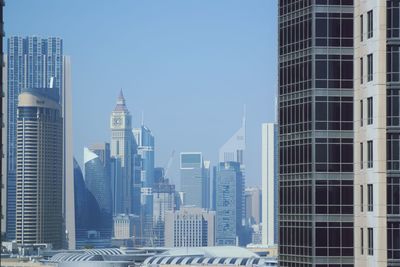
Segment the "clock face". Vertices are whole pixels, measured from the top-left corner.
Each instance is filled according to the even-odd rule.
[[[113,118],[113,126],[116,127],[120,127],[122,123],[122,121],[120,117],[117,117]]]

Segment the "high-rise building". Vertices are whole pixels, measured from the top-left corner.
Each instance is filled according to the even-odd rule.
[[[111,177],[110,154],[110,147],[108,143],[104,143],[102,144],[95,144],[84,148],[85,180],[86,185],[88,189],[96,199],[97,202],[101,210],[111,216],[112,214],[112,207],[111,184]]]
[[[38,243],[51,243],[54,248],[61,248],[63,244],[63,220],[62,205],[63,175],[62,171],[63,157],[63,126],[58,88],[36,88],[23,90],[19,95],[17,120],[16,181],[16,239],[18,244],[27,245]]]
[[[141,179],[136,179],[140,188],[140,208],[139,206],[141,217],[141,231],[144,245],[149,246],[154,244],[152,243],[153,237],[153,199],[152,188],[154,184],[154,137],[151,131],[142,123],[142,127],[133,129],[133,133],[137,149],[137,156],[134,158],[140,159],[140,165],[136,166],[141,168],[134,174]]]
[[[244,211],[243,208],[243,177],[240,168],[240,164],[237,162],[221,162],[217,171],[216,190],[216,245],[238,245],[240,241],[239,236],[242,230],[242,220]]]
[[[165,247],[197,247],[214,246],[215,242],[215,212],[195,207],[184,207],[177,211],[167,211],[165,215]]]
[[[278,242],[278,166],[279,162],[278,153],[278,129],[277,124],[271,123],[264,123],[262,126],[262,165],[261,163],[262,171],[262,215],[262,244],[270,246],[276,245]]]
[[[354,4],[354,125],[355,132],[354,139],[354,244],[355,266],[400,266],[400,91],[399,87],[400,77],[399,55],[400,49],[400,3],[396,0],[374,0],[366,1],[356,0]]]
[[[118,214],[118,215],[114,217],[114,239],[118,239],[127,240],[129,239],[133,240],[138,237],[139,229],[140,228],[139,224],[139,218],[137,215],[129,214]]]
[[[162,179],[158,179],[158,183],[154,184],[153,191],[153,226],[154,246],[161,247],[165,245],[165,212],[170,211],[176,210],[180,207],[177,204],[177,200],[179,197],[175,189],[175,185],[170,184],[168,179],[160,178]]]
[[[154,183],[154,168],[155,152],[155,148],[154,137],[150,129],[143,125],[139,128],[133,129],[133,133],[137,146],[137,154],[141,156],[142,161],[141,180],[142,186],[147,187],[152,187]]]
[[[186,197],[184,205],[192,205],[201,208],[206,208],[205,205],[206,201],[205,198],[207,195],[205,192],[207,184],[203,160],[202,153],[198,152],[182,152],[180,155],[180,167],[181,189],[186,195],[191,197]]]
[[[353,19],[354,15],[353,0],[332,1],[318,0],[304,0],[300,1],[279,1],[279,80],[279,183],[279,266],[354,266],[354,260],[353,171]],[[378,3],[378,1],[361,1],[365,3]],[[380,23],[386,20],[382,18]]]
[[[91,192],[87,189],[80,166],[78,164],[74,158],[74,184],[75,212],[74,210],[75,218],[75,231],[76,249],[82,249],[88,247],[98,248],[111,247],[110,232],[108,225],[108,231],[104,231],[104,214],[100,209],[98,202]]]
[[[115,214],[122,213],[130,214],[133,209],[133,201],[132,194],[133,196],[134,173],[133,169],[134,167],[134,138],[132,132],[132,118],[126,106],[125,99],[121,89],[116,106],[111,115],[110,122],[110,126],[112,134],[110,148],[111,146],[111,156],[115,158],[120,163],[115,165],[119,167],[114,173],[118,173],[115,183],[114,193],[113,194],[115,202]]]
[[[244,193],[245,183],[245,174],[246,176],[245,167],[245,155],[244,155],[246,147],[246,115],[244,111],[244,115],[242,121],[242,125],[236,132],[219,150],[219,163],[228,162],[238,162],[240,165],[240,169],[242,176],[242,186],[243,192],[241,193],[242,207],[243,212],[245,209]],[[245,212],[242,213],[241,224],[244,225],[245,223]]]
[[[63,120],[63,143],[62,147],[63,155],[63,162],[62,166],[63,178],[63,226],[68,234],[68,244],[63,244],[73,249],[75,245],[74,220],[74,206],[73,168],[72,135],[72,104],[71,75],[71,66],[69,57],[63,55],[63,44],[62,39],[55,37],[44,38],[36,37],[24,37],[13,36],[8,39],[7,74],[7,160],[7,191],[6,225],[7,239],[15,239],[16,164],[16,133],[18,96],[24,89],[35,88],[48,88],[53,87],[59,89],[59,103],[61,106],[61,112]]]
[[[256,224],[260,224],[261,220],[261,189],[257,187],[247,187],[249,188],[245,188],[245,211],[246,225],[250,226]]]
[[[1,70],[0,75],[0,84],[1,88],[0,93],[0,100],[1,98],[0,106],[1,136],[0,157],[1,161],[0,168],[0,179],[1,197],[0,214],[1,236],[1,240],[4,240],[6,228],[5,229],[6,221],[6,214],[5,210],[7,201],[6,200],[6,166],[6,146],[3,145],[7,143],[6,134],[6,89],[5,91],[6,85],[5,80],[6,76],[4,70],[5,62],[3,54],[4,23],[3,19],[3,14],[4,0],[0,0],[0,32],[1,30],[0,39],[0,66]]]

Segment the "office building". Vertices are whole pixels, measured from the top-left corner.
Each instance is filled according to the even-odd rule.
[[[184,205],[192,205],[201,208],[208,208],[204,206],[207,204],[206,198],[208,194],[205,192],[207,189],[207,176],[205,175],[204,164],[203,160],[202,153],[198,152],[182,152],[180,155],[180,167],[181,189],[186,195],[191,197],[186,197]]]
[[[95,144],[84,148],[85,179],[85,183],[88,189],[96,199],[97,202],[101,210],[106,213],[111,217],[112,211],[111,181],[110,151],[110,147],[108,143],[101,144]]]
[[[1,88],[0,93],[1,106],[0,111],[0,121],[2,122],[1,129],[1,137],[0,156],[1,160],[0,169],[0,179],[1,197],[0,214],[1,236],[1,240],[4,240],[5,235],[6,215],[6,185],[6,165],[6,146],[4,145],[7,141],[6,136],[6,117],[7,119],[6,110],[6,88],[6,81],[6,74],[4,70],[5,62],[3,54],[3,49],[4,27],[4,22],[2,18],[0,21],[0,32],[1,30],[0,39],[0,66],[1,70],[0,77],[0,84]],[[0,17],[3,18],[3,14],[4,0],[0,0]]]
[[[249,188],[245,188],[245,211],[246,225],[250,226],[256,224],[260,224],[261,220],[261,206],[262,202],[261,197],[261,192],[260,188],[256,187],[247,187]]]
[[[15,235],[16,165],[16,133],[18,96],[24,89],[35,88],[49,88],[51,87],[59,89],[59,103],[61,106],[61,113],[63,120],[63,142],[62,146],[63,156],[62,173],[63,171],[63,189],[62,193],[63,199],[63,226],[70,236],[69,243],[63,245],[74,249],[75,242],[74,238],[75,234],[74,213],[73,170],[72,131],[72,98],[71,75],[71,65],[69,56],[63,56],[63,44],[62,39],[54,37],[45,38],[35,37],[24,37],[12,36],[8,40],[7,73],[7,118],[7,143],[6,147],[7,151],[7,182],[6,225],[7,239],[11,240],[15,239]]]
[[[262,158],[261,156],[262,164],[261,162],[262,171],[262,245],[271,246],[278,244],[278,166],[279,162],[278,153],[278,129],[277,124],[271,123],[264,123],[262,126]]]
[[[279,212],[279,266],[353,266],[354,262],[353,167],[353,22],[353,0],[332,1],[307,1],[279,1],[279,50],[279,86],[278,90],[279,102],[279,195],[280,199]]]
[[[74,158],[74,184],[75,212],[74,210],[75,218],[75,224],[76,226],[75,231],[76,249],[82,249],[88,247],[98,248],[111,247],[110,230],[109,221],[105,227],[104,213],[100,209],[99,205],[96,199],[86,186],[81,169]]]
[[[140,228],[139,223],[139,218],[137,215],[129,214],[119,214],[113,218],[114,222],[114,239],[120,239],[125,240],[138,238],[139,228]]]
[[[154,137],[150,129],[143,125],[139,128],[133,129],[133,135],[134,135],[137,147],[137,154],[141,156],[142,162],[141,178],[141,182],[143,187],[152,187],[154,183],[154,168],[155,152],[155,148]]]
[[[165,214],[165,247],[200,247],[213,246],[215,242],[215,212],[206,210],[196,207],[184,207],[177,211],[167,211]]]
[[[244,115],[242,121],[242,125],[235,133],[219,150],[219,163],[228,162],[239,162],[242,179],[242,185],[241,187],[243,190],[241,194],[242,206],[241,210],[244,211],[245,209],[245,200],[244,196],[245,180],[246,171],[245,170],[245,160],[246,138],[246,115],[244,109]],[[242,212],[241,224],[244,225],[245,223],[245,214],[246,213]]]
[[[126,106],[125,99],[121,89],[116,106],[111,115],[110,121],[111,135],[112,133],[110,148],[111,146],[111,156],[118,160],[119,164],[116,165],[121,168],[114,171],[118,174],[116,177],[114,192],[113,194],[115,202],[115,213],[125,213],[130,214],[133,209],[133,203],[132,198],[133,192],[134,158],[134,138],[132,132],[132,118]],[[140,190],[139,192],[139,198],[140,196]]]
[[[355,266],[400,266],[400,118],[400,91],[399,86],[400,79],[399,56],[400,47],[399,16],[400,8],[399,1],[381,1],[377,0],[363,1],[357,0],[354,6],[354,125],[355,132],[354,137],[354,246]]]
[[[170,184],[168,179],[160,178],[153,188],[153,206],[152,210],[153,214],[153,226],[154,246],[161,247],[165,245],[165,235],[164,231],[165,225],[165,212],[170,211],[179,210],[179,196],[175,189],[175,185]]]
[[[240,168],[240,164],[237,162],[224,162],[219,165],[217,172],[216,189],[216,245],[220,246],[233,245],[238,245],[240,241],[239,238],[242,231],[243,205],[243,178]]]
[[[25,245],[31,245],[37,243],[51,243],[54,248],[61,248],[63,244],[63,228],[62,205],[63,175],[62,171],[63,157],[63,126],[58,88],[36,88],[23,90],[18,98],[17,130],[16,193],[16,239],[18,244]]]

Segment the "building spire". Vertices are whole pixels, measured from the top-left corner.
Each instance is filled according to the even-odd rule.
[[[119,95],[117,99],[117,103],[115,109],[113,110],[118,111],[128,111],[126,106],[126,102],[123,94],[122,88],[121,87]]]

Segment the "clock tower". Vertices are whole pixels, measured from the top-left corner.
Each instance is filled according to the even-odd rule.
[[[126,106],[125,99],[121,90],[117,100],[116,106],[112,112],[110,120],[111,138],[111,142],[110,146],[111,150],[111,156],[115,158],[115,161],[119,163],[115,165],[116,169],[113,181],[114,194],[114,214],[122,213],[126,213],[128,214],[132,212],[132,200],[133,178],[133,157],[132,159],[133,150],[132,118]]]

